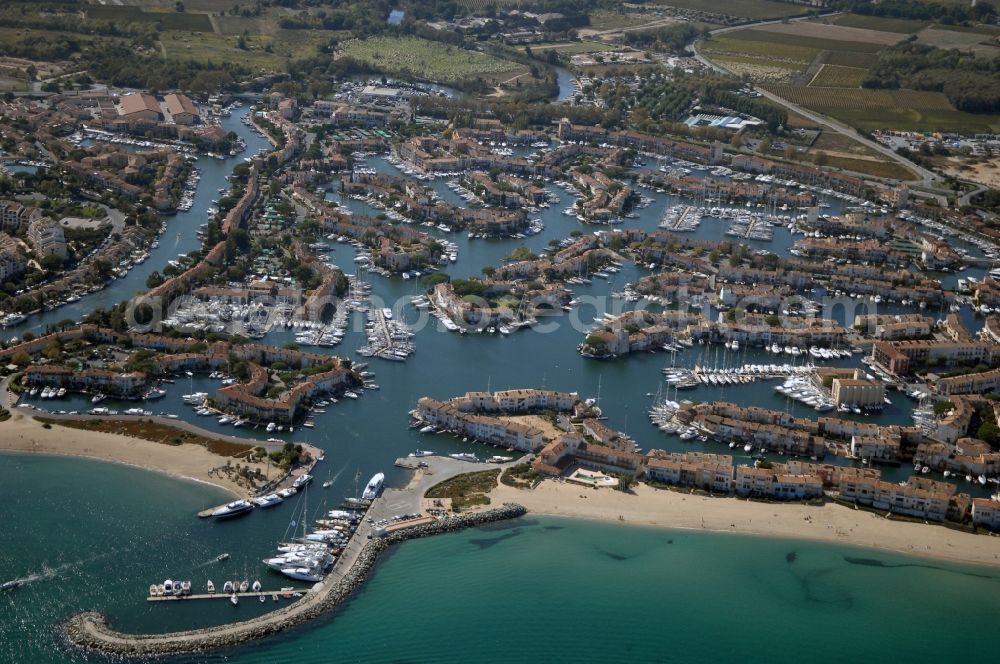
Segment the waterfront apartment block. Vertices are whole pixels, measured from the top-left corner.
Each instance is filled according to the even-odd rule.
[[[813,475],[780,474],[771,468],[757,467],[742,465],[736,467],[734,485],[734,492],[738,495],[745,496],[764,497],[782,500],[802,500],[823,496],[823,482],[819,476]]]
[[[348,126],[379,127],[387,125],[390,117],[388,113],[378,111],[374,111],[363,107],[348,105],[341,105],[332,111],[331,117],[333,124],[337,126]]]
[[[772,470],[779,475],[811,475],[819,478],[824,487],[836,489],[845,481],[849,479],[858,480],[863,479],[878,480],[882,476],[877,468],[842,466],[804,461],[797,459],[792,459],[782,464],[772,464]]]
[[[36,210],[32,208],[15,201],[0,200],[0,231],[4,231],[12,233],[18,233],[26,228],[29,220]]]
[[[931,340],[919,341],[876,341],[873,345],[872,359],[879,366],[890,373],[899,376],[906,376],[926,365],[933,364],[936,370],[957,366],[972,366],[978,364],[995,365],[1000,358],[1000,346],[982,341],[971,341],[963,342]]]
[[[935,383],[935,387],[938,394],[945,396],[956,394],[979,394],[1000,392],[1000,369],[992,369],[992,370],[942,378]]]
[[[1000,452],[994,451],[990,445],[984,441],[969,437],[962,437],[953,443],[941,442],[929,442],[918,445],[914,457],[915,463],[927,466],[939,472],[948,471],[957,475],[969,475],[976,477],[983,475],[990,477],[1000,475]]]
[[[539,428],[504,418],[477,414],[460,409],[460,404],[453,401],[442,402],[426,396],[418,400],[416,414],[418,418],[432,426],[456,432],[482,442],[499,445],[522,451],[536,451],[544,444],[543,431]]]
[[[879,340],[890,341],[927,338],[931,335],[934,327],[934,320],[930,317],[917,314],[879,315],[870,314],[855,316],[853,327],[864,334]]]
[[[935,521],[942,521],[948,516],[950,500],[957,490],[955,486],[949,483],[930,480],[920,477],[911,477],[905,484],[869,479],[849,479],[842,482],[840,492],[843,499],[873,508]]]
[[[350,372],[343,368],[336,368],[309,376],[303,381],[274,398],[262,396],[268,387],[268,371],[256,364],[251,364],[251,376],[247,382],[227,386],[217,390],[214,399],[217,406],[228,413],[260,422],[293,423],[304,400],[323,394],[340,392],[348,387],[351,379]]]
[[[888,436],[866,436],[856,435],[851,437],[850,448],[850,456],[859,459],[866,459],[872,461],[892,461],[898,459],[900,455],[900,438]]]
[[[62,227],[58,222],[48,218],[41,217],[28,222],[27,239],[31,246],[33,252],[37,258],[44,258],[52,255],[64,260],[67,255],[67,245]]]
[[[25,272],[27,265],[27,259],[19,252],[18,242],[12,237],[6,233],[0,232],[0,280],[6,281],[15,279]]]
[[[147,386],[147,375],[141,372],[122,373],[98,368],[89,368],[79,371],[60,365],[31,365],[26,368],[24,374],[28,387],[49,387],[64,388],[70,391],[91,392],[98,392],[123,398],[138,398]]]
[[[874,406],[880,407],[884,404],[885,392],[885,385],[881,381],[858,378],[834,378],[832,382],[832,399],[837,406],[846,405],[857,406],[862,408]]]
[[[665,455],[649,455],[645,460],[645,476],[647,480],[678,486],[688,486],[720,493],[730,493],[733,487],[733,461],[732,456],[693,452],[686,453],[672,453]]]
[[[540,450],[531,465],[536,471],[549,475],[558,476],[574,465],[587,469],[600,471],[608,473],[635,477],[641,474],[644,460],[643,455],[628,449],[622,449],[588,442],[581,433],[568,433],[559,436]]]
[[[973,498],[972,502],[971,515],[973,524],[993,530],[1000,530],[1000,501],[986,498]]]

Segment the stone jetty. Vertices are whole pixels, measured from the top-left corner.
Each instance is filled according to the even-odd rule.
[[[368,539],[348,560],[341,560],[328,578],[315,586],[301,599],[293,604],[250,620],[202,629],[162,634],[131,635],[118,632],[111,628],[104,615],[96,612],[79,613],[62,625],[67,642],[83,649],[117,657],[152,657],[196,653],[237,646],[251,640],[263,638],[305,623],[335,608],[364,583],[380,556],[390,545],[410,539],[445,533],[526,515],[527,509],[519,504],[507,503],[500,507],[485,511],[460,515],[393,532],[384,537]],[[366,538],[370,528],[359,528],[354,537]],[[347,563],[343,569],[339,563]]]

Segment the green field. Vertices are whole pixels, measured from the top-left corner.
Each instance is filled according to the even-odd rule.
[[[843,51],[835,51],[827,54],[825,62],[831,65],[866,69],[874,65],[877,60],[877,54],[871,53],[845,52]]]
[[[779,18],[806,14],[810,8],[805,6],[767,0],[656,0],[654,4],[670,6],[706,12],[758,20]]]
[[[164,30],[176,30],[202,32],[212,32],[212,25],[207,15],[199,13],[169,11],[155,12],[147,12],[138,7],[130,6],[104,5],[93,4],[86,7],[86,16],[91,19],[113,21],[120,23],[159,23]]]
[[[842,14],[833,19],[834,24],[842,26],[876,30],[905,34],[913,34],[931,24],[927,21],[887,18],[854,14]]]
[[[774,60],[763,57],[747,56],[717,55],[713,55],[712,60],[723,65],[739,64],[752,65],[763,67],[773,67],[787,70],[790,72],[804,72],[808,67],[808,63],[791,62],[783,60]]]
[[[618,47],[595,41],[573,41],[569,42],[530,44],[530,47],[533,52],[539,52],[553,50],[561,54],[574,54],[593,53],[617,50],[622,50]]]
[[[833,117],[864,131],[891,129],[902,131],[931,131],[992,132],[1000,129],[1000,116],[973,114],[955,110],[943,93],[906,90],[881,90],[805,87],[774,83],[763,86],[771,92],[791,102]]]
[[[482,53],[465,50],[418,38],[409,37],[401,38],[377,37],[363,40],[351,40],[342,44],[338,55],[347,56],[372,65],[388,73],[413,76],[419,78],[444,83],[454,83],[480,77],[486,80],[499,81],[512,77],[525,68],[515,63]]]
[[[750,40],[734,36],[743,33],[739,32],[716,37],[703,43],[702,50],[706,53],[717,53],[734,56],[754,56],[772,60],[781,60],[800,63],[808,65],[818,54],[819,49],[806,46],[770,42],[765,40]]]
[[[272,71],[283,69],[285,58],[275,53],[268,53],[263,50],[269,40],[263,37],[255,36],[247,39],[247,51],[237,48],[237,37],[228,36],[211,33],[166,32],[161,35],[160,41],[167,59],[187,59],[218,64],[237,61],[246,66]]]
[[[238,47],[238,36],[210,33],[199,33],[172,31],[163,33],[160,41],[168,59],[190,59],[214,63],[235,62],[270,71],[282,70],[288,60],[312,56],[318,53],[318,49],[337,33],[320,30],[278,30],[270,35],[252,35],[246,38],[246,50]]]
[[[824,64],[814,78],[809,84],[810,87],[829,87],[852,88],[860,87],[867,75],[867,70],[861,68],[845,67],[836,65]]]
[[[809,36],[749,29],[732,32],[725,35],[728,40],[743,41],[767,45],[773,48],[795,47],[806,48],[814,51],[823,50],[849,52],[876,53],[884,47],[882,45],[856,41],[848,41],[818,38]]]
[[[236,4],[236,0],[184,0],[184,3],[186,11],[217,13],[230,10]],[[174,11],[175,0],[122,0],[122,4],[140,6],[144,8],[155,8],[159,11]]]
[[[829,166],[882,178],[901,180],[910,180],[916,177],[913,172],[894,161],[886,159],[882,160],[857,159],[829,154],[826,158],[826,165]]]

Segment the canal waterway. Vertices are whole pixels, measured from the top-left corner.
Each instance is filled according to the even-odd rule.
[[[901,653],[918,662],[971,653],[960,636],[987,633],[979,621],[997,612],[994,573],[984,581],[950,565],[913,566],[905,559],[812,544],[654,531],[533,518],[496,531],[474,531],[400,545],[362,593],[326,623],[240,651],[235,662],[323,661],[333,651],[346,661],[492,661],[529,658],[564,662],[598,658],[640,661],[741,658],[757,661],[761,633],[784,645],[766,653],[782,662],[803,651],[824,626],[852,634],[851,656],[867,661]],[[0,498],[7,507],[0,535],[0,581],[36,575],[41,578],[0,599],[0,662],[70,662],[51,639],[51,625],[79,609],[107,610],[114,626],[125,631],[164,631],[222,622],[272,608],[270,603],[149,605],[144,598],[148,585],[168,577],[189,578],[201,589],[207,579],[262,578],[267,588],[288,583],[267,574],[259,560],[271,553],[297,512],[293,502],[228,523],[199,522],[192,514],[225,498],[217,489],[120,466],[82,460],[6,455],[0,457]],[[730,451],[719,444],[681,441],[654,428],[645,415],[656,394],[665,390],[661,369],[668,364],[726,367],[787,361],[757,350],[698,347],[677,355],[646,353],[614,361],[585,360],[575,349],[595,319],[626,304],[607,295],[650,272],[628,263],[610,280],[570,288],[586,303],[577,311],[542,320],[539,328],[503,335],[451,334],[405,302],[421,290],[418,281],[367,275],[375,306],[389,306],[416,329],[416,352],[405,363],[367,359],[381,389],[331,406],[316,416],[317,428],[277,434],[219,425],[212,417],[199,417],[179,399],[183,393],[215,390],[219,383],[201,375],[175,382],[164,399],[143,406],[151,411],[170,413],[215,432],[313,443],[328,451],[316,479],[334,481],[331,489],[309,491],[310,511],[356,493],[356,480],[384,470],[390,485],[404,483],[407,474],[390,464],[415,448],[492,455],[492,448],[409,430],[408,412],[423,395],[444,399],[472,390],[543,386],[598,398],[611,426],[632,435],[643,449]],[[167,218],[167,228],[151,258],[105,290],[29,320],[4,335],[42,332],[46,326],[123,300],[144,289],[148,274],[200,245],[195,233],[239,157],[223,161],[200,157],[201,181],[192,211]],[[520,240],[471,240],[461,233],[428,232],[459,245],[459,262],[444,268],[453,277],[477,276],[522,245],[537,253],[576,230],[589,233],[597,229],[561,213],[573,197],[552,186],[558,200],[537,215],[545,224],[544,233]],[[780,397],[769,382],[751,386],[699,387],[678,396],[694,400],[722,399],[815,417],[815,411]],[[655,229],[666,206],[686,200],[646,191],[655,202],[623,226]],[[362,317],[356,314],[341,346],[312,349],[362,360],[354,351],[365,343]],[[909,424],[913,402],[894,392],[892,406],[868,421]],[[223,123],[247,140],[247,156],[266,144],[234,116]],[[330,260],[354,273],[354,248],[331,241]],[[87,410],[89,398],[75,396],[38,404],[50,409]],[[694,236],[721,239],[728,223],[705,218]],[[780,227],[773,242],[753,245],[784,255],[794,238]],[[914,611],[930,606],[940,629],[931,637]],[[293,330],[277,329],[264,341],[278,345],[294,340]],[[882,567],[846,562],[845,556],[872,558],[903,567]],[[398,172],[383,158],[370,158],[367,165],[386,172]],[[440,181],[433,188],[451,202],[462,202]],[[907,469],[885,469],[886,478],[898,481],[910,473]],[[358,213],[376,213],[362,202],[343,201]],[[137,404],[107,400],[102,406],[124,410]],[[233,555],[226,564],[210,562],[222,551]],[[831,198],[829,212],[840,211],[841,201]],[[861,366],[856,358],[831,364]],[[833,317],[850,324],[842,308]],[[754,596],[753,611],[740,601]]]
[[[348,463],[365,477],[387,470],[389,482],[402,481],[405,471],[387,468],[394,459],[418,448],[441,452],[474,451],[482,457],[496,453],[490,448],[440,435],[421,434],[408,428],[410,411],[422,395],[445,399],[472,390],[542,387],[577,392],[583,397],[598,398],[611,426],[629,433],[644,450],[658,448],[673,451],[694,450],[730,453],[728,447],[713,442],[685,441],[660,431],[649,422],[646,414],[656,395],[696,401],[718,400],[782,410],[801,417],[818,417],[813,408],[791,401],[774,390],[780,381],[762,381],[749,386],[702,386],[670,395],[661,372],[665,366],[724,368],[754,363],[806,363],[810,357],[775,356],[753,347],[733,352],[719,346],[696,346],[677,354],[642,353],[610,362],[582,358],[575,349],[586,333],[606,312],[616,313],[634,305],[609,295],[651,272],[628,261],[617,275],[570,287],[583,304],[571,312],[541,319],[539,327],[513,332],[511,336],[449,333],[433,318],[409,305],[409,299],[423,291],[418,279],[385,278],[368,272],[362,276],[373,286],[373,307],[387,306],[414,328],[417,351],[405,363],[362,358],[355,351],[366,344],[363,315],[354,314],[345,342],[334,348],[312,347],[313,351],[341,355],[368,362],[381,389],[366,392],[360,400],[343,400],[315,416],[316,428],[281,433],[219,425],[214,418],[197,416],[179,397],[192,391],[213,392],[220,384],[202,375],[167,386],[168,396],[143,407],[156,413],[172,413],[192,423],[223,434],[314,443],[327,451],[331,460]],[[68,306],[32,318],[13,332],[38,331],[57,320],[78,317],[95,306],[108,306],[144,289],[145,277],[178,254],[198,248],[195,231],[229,171],[239,160],[199,159],[203,175],[192,211],[170,217],[159,248],[149,259],[107,289]],[[520,245],[540,255],[548,245],[577,231],[587,233],[610,227],[586,225],[562,212],[575,199],[563,189],[548,185],[556,200],[530,217],[544,221],[544,232],[522,239],[469,239],[465,233],[450,233],[421,225],[416,228],[458,245],[458,262],[441,268],[454,278],[480,277],[484,266],[497,266]],[[654,201],[622,226],[655,230],[667,206],[697,202],[645,189],[641,191]],[[871,311],[902,313],[912,309],[843,298],[828,313],[838,323],[851,326],[854,315]],[[894,391],[890,407],[864,420],[884,424],[909,424],[915,402]],[[356,272],[354,247],[330,240],[328,259],[350,273]],[[755,248],[785,255],[797,236],[779,225],[772,242],[751,242]],[[57,401],[26,400],[49,409],[85,411],[91,407],[87,397],[80,395]],[[706,217],[693,235],[705,239],[722,239],[729,222]],[[247,139],[249,155],[265,144],[233,115],[226,125]],[[341,202],[357,214],[380,214],[380,210],[333,192],[326,197]],[[384,157],[370,157],[363,165],[385,173],[404,174]],[[264,341],[278,346],[295,340],[294,330],[275,328]],[[456,204],[464,203],[441,179],[427,182],[442,198]],[[901,481],[911,473],[910,467],[882,469],[886,479]],[[830,215],[842,211],[845,203],[836,197],[820,196]],[[862,366],[859,354],[850,359],[822,363],[828,366]],[[983,322],[965,307],[962,313],[973,331]],[[101,406],[122,410],[137,404],[108,400]],[[962,482],[959,489],[986,496],[989,491]],[[735,450],[738,463],[753,462],[742,450]],[[350,494],[342,479],[335,490]],[[846,459],[827,457],[832,463],[847,464]],[[971,268],[962,274],[979,275],[982,270]],[[927,312],[942,318],[947,312]]]

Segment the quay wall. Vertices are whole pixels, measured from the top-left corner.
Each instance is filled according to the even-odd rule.
[[[251,620],[202,629],[171,633],[134,635],[117,632],[109,625],[105,616],[97,612],[85,612],[72,616],[62,627],[63,635],[69,643],[82,649],[120,658],[140,657],[144,658],[203,652],[237,646],[250,640],[263,638],[305,623],[335,608],[364,583],[380,556],[390,545],[410,539],[439,534],[518,517],[527,513],[526,508],[518,504],[507,503],[500,507],[486,511],[457,516],[441,521],[394,532],[384,537],[368,540],[339,580],[320,583],[296,603]]]

